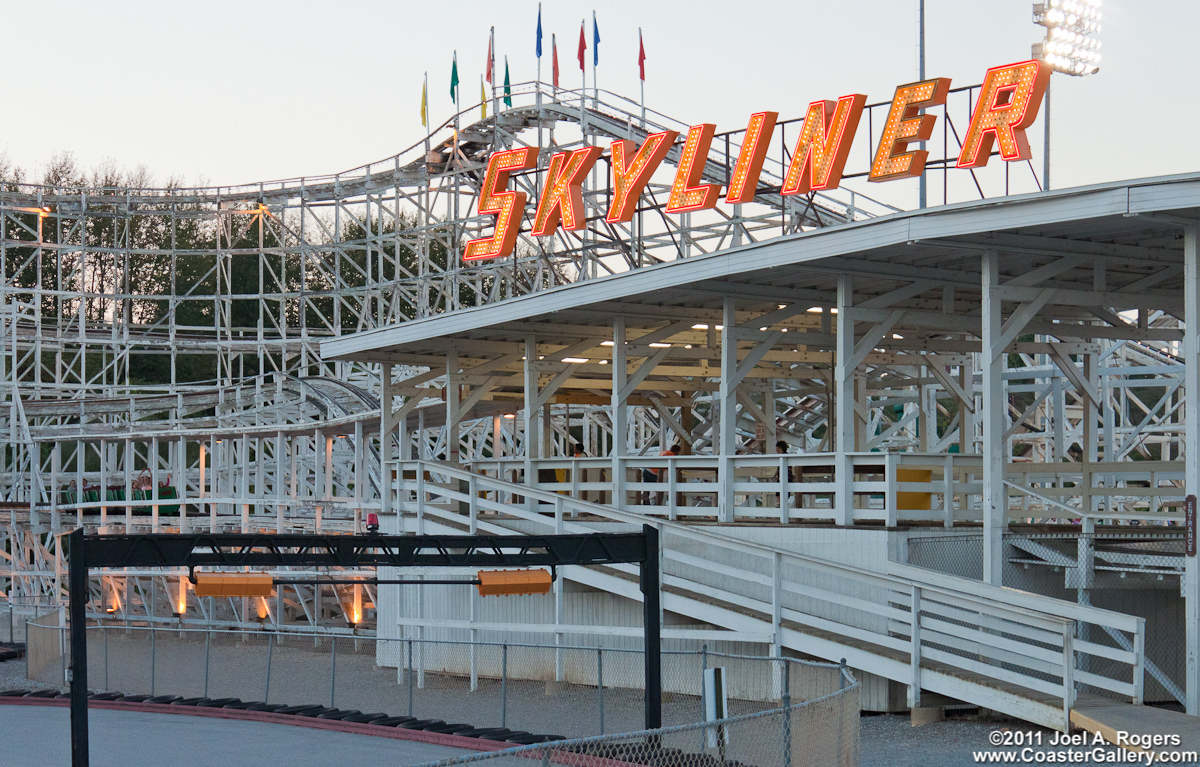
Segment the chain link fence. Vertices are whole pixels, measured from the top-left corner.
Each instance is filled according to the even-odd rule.
[[[1187,651],[1183,643],[1184,603],[1179,586],[1184,566],[1184,540],[1182,532],[1137,531],[1133,532],[1017,534],[1003,535],[1003,586],[1146,618],[1146,673],[1144,697],[1148,703],[1182,703]],[[907,540],[907,563],[964,578],[982,580],[983,538],[982,534],[957,535],[914,535]],[[1081,639],[1114,648],[1132,649],[1124,637],[1105,634],[1093,627],[1080,626]],[[1110,675],[1103,659],[1091,657],[1087,670]],[[1090,692],[1103,692],[1085,687]]]
[[[155,696],[161,695],[294,705],[310,704],[363,713],[381,713],[574,738],[637,731],[644,726],[643,651],[614,648],[356,637],[262,631],[174,629],[140,626],[102,625],[87,627],[89,689]],[[704,720],[703,679],[706,668],[722,667],[730,717],[779,709],[789,702],[817,700],[846,688],[848,676],[841,666],[789,659],[716,653],[705,650],[667,650],[662,653],[663,725],[690,725]],[[66,630],[53,621],[28,624],[31,680],[61,685],[68,662]],[[852,726],[857,733],[857,691]]]
[[[48,597],[25,597],[9,595],[0,606],[0,642],[16,643],[25,642],[25,625],[27,621],[35,620],[44,623],[49,615],[57,612],[60,606]]]
[[[859,685],[845,672],[841,676],[842,688],[814,699],[792,705],[786,697],[779,708],[715,720],[614,735],[542,743],[424,763],[416,767],[451,767],[473,763],[486,763],[484,767],[533,764],[612,765],[638,764],[659,767],[733,767],[742,765],[764,767],[856,767],[859,763]]]
[[[69,660],[67,631],[58,625],[60,615],[56,612],[40,616],[25,623],[26,661],[27,667],[26,676],[30,679],[53,685],[65,685]]]

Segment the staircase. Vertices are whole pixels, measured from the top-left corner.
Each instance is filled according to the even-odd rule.
[[[653,523],[661,532],[662,609],[724,629],[772,637],[776,653],[784,648],[833,662],[844,658],[850,666],[907,685],[910,705],[919,706],[923,691],[984,707],[1065,732],[1078,698],[1102,698],[1140,705],[1144,672],[1144,619],[889,562],[876,572],[736,539],[717,528],[660,520],[426,461],[389,462],[391,507],[411,517],[410,531],[421,533],[541,534],[582,533]],[[566,568],[564,578],[640,602],[635,567]],[[1113,642],[1090,642],[1079,637],[1113,637]]]

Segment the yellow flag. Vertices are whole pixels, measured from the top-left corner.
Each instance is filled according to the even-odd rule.
[[[482,119],[487,119],[487,96],[485,86],[481,77],[481,105]]]
[[[423,83],[420,111],[421,122],[423,127],[428,127],[427,120],[427,83]]]

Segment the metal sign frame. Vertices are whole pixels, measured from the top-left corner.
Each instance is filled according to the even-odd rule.
[[[470,566],[505,567],[625,564],[639,564],[644,618],[645,729],[661,728],[661,640],[659,533],[653,526],[644,525],[641,533],[599,533],[543,536],[445,535],[388,536],[378,535],[163,534],[125,535],[86,535],[81,527],[66,536],[69,548],[68,564],[71,663],[69,667],[72,767],[88,767],[86,605],[89,600],[88,573],[91,568],[126,567],[179,567],[216,566],[229,567],[332,566],[349,568],[367,566],[430,567]]]

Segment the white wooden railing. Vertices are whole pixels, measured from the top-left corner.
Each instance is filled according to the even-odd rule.
[[[628,510],[665,515],[669,520],[714,516],[720,503],[722,456],[688,456],[541,459],[531,462],[538,489],[567,493],[574,499],[612,503],[614,465],[625,489],[617,504]],[[848,456],[852,472],[853,521],[881,521],[892,525],[901,520],[941,521],[950,526],[956,520],[977,519],[982,489],[979,455],[896,453],[855,453]],[[837,455],[832,453],[793,455],[744,455],[734,457],[733,508],[736,518],[787,521],[833,517],[838,478]],[[473,472],[523,485],[527,463],[521,458],[479,460],[468,463]],[[920,476],[922,481],[900,481],[900,477]],[[652,472],[660,481],[648,480]]]
[[[891,563],[885,572],[876,572],[736,539],[722,532],[579,499],[541,487],[532,488],[445,464],[409,461],[389,463],[390,508],[401,512],[407,532],[550,533],[583,532],[649,523],[661,530],[665,609],[731,630],[771,635],[776,650],[784,646],[836,661],[845,657],[851,666],[907,684],[915,705],[923,689],[965,700],[1047,726],[1065,730],[1078,687],[1084,684],[1140,704],[1144,672],[1144,619]],[[632,567],[618,566],[602,570],[572,567],[565,577],[633,599],[639,597]],[[1131,651],[1080,638],[1115,632],[1126,638]]]
[[[724,457],[703,455],[652,457],[524,459],[519,457],[477,460],[467,464],[473,472],[523,485],[529,484],[524,472],[532,469],[536,488],[604,504],[613,504],[614,466],[624,488],[616,505],[631,511],[664,516],[670,520],[719,516]],[[1166,521],[1182,519],[1182,462],[1125,462],[1105,463],[1008,463],[1005,467],[1009,519],[1076,520],[1086,517]],[[940,522],[949,527],[958,522],[982,522],[982,457],[974,454],[856,453],[847,456],[851,469],[850,496],[853,500],[847,522]],[[733,519],[789,521],[838,518],[834,500],[839,483],[838,455],[832,452],[795,455],[741,455],[733,458]]]

